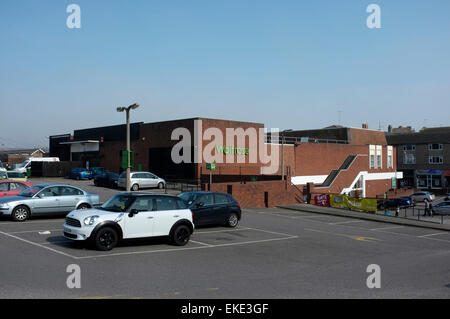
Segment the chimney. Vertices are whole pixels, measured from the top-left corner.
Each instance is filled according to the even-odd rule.
[[[392,125],[389,125],[388,128],[388,132],[391,133],[392,133],[392,127],[393,129]]]
[[[368,124],[367,123],[363,123],[362,126],[363,129],[368,129]]]

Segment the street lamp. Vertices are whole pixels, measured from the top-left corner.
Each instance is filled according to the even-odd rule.
[[[284,158],[284,150],[285,136],[284,134],[288,132],[292,132],[293,131],[292,129],[288,129],[281,132],[282,146],[281,163],[282,161],[281,173],[283,182],[285,179],[285,175]]]
[[[131,109],[135,109],[139,107],[139,106],[140,105],[135,103],[127,107],[119,107],[117,108],[117,112],[126,112],[126,138],[127,158],[126,179],[126,191],[129,192],[130,190],[130,182],[131,164],[130,151],[131,153],[130,146],[130,120],[129,113]]]

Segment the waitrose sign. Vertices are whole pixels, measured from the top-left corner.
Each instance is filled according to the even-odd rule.
[[[216,146],[216,152],[219,154],[231,154],[244,155],[248,155],[249,153],[249,148],[228,147],[226,146]]]

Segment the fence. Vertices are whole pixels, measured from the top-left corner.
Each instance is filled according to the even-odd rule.
[[[181,192],[186,192],[201,191],[201,186],[198,180],[191,180],[169,179],[171,180],[166,180],[166,185],[165,189],[168,190],[177,190]]]
[[[449,216],[441,214],[439,215],[433,212],[426,216],[425,213],[425,208],[421,208],[414,205],[407,207],[398,207],[398,211],[396,208],[390,209],[384,209],[384,215],[392,216],[398,218],[412,219],[420,221],[425,221],[427,222],[443,224],[447,222]]]

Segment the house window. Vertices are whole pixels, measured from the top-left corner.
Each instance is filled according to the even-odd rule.
[[[443,144],[428,144],[428,149],[431,150],[443,150]]]
[[[406,151],[414,151],[416,150],[416,146],[413,144],[405,144],[407,145],[403,145],[403,150]]]
[[[404,152],[403,157],[403,164],[416,164],[416,158],[415,154],[409,153]]]
[[[443,157],[441,156],[429,156],[429,164],[443,164]]]
[[[370,155],[370,168],[374,168],[375,166],[375,155]]]

